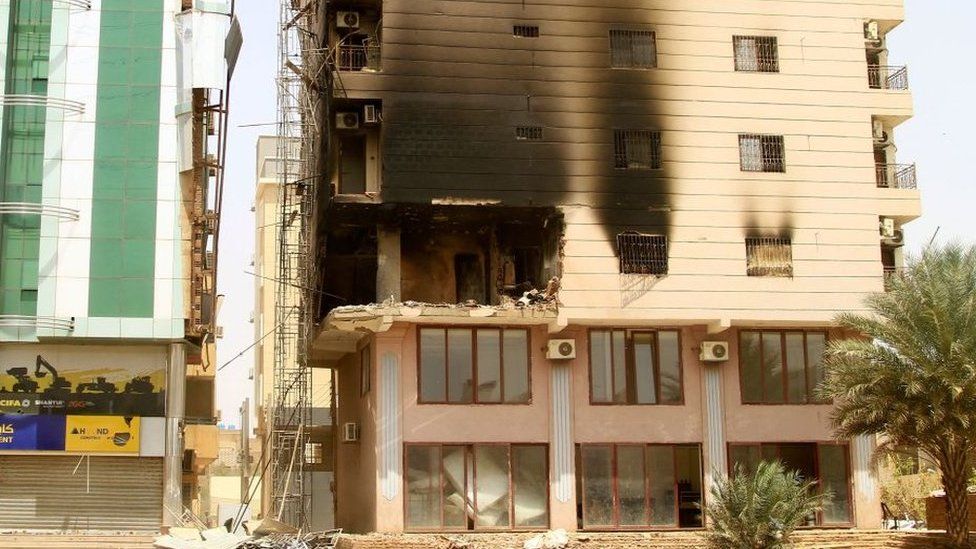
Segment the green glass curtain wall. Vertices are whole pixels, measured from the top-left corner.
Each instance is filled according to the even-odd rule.
[[[163,17],[163,0],[102,0],[101,11],[92,209],[89,317],[153,318],[156,214],[157,200]]]
[[[30,106],[3,106],[3,145],[0,151],[0,172],[3,178],[0,184],[0,201],[41,203],[42,194],[46,108]],[[12,0],[9,11],[7,48],[5,94],[46,95],[51,38],[52,4],[51,0]],[[1,215],[0,220],[0,314],[35,316],[37,309],[38,268],[40,233],[40,220],[38,216],[14,215]]]

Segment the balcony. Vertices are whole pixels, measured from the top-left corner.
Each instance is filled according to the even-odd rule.
[[[890,291],[892,287],[893,281],[901,277],[904,273],[904,269],[900,267],[885,265],[884,268],[884,287],[885,291]]]
[[[345,44],[339,46],[337,64],[338,70],[354,72],[366,70],[375,71],[380,69],[381,50],[380,46],[360,45],[349,45]]]
[[[906,165],[904,164],[882,164],[876,164],[876,180],[878,188],[917,189],[916,167],[915,164]]]
[[[907,66],[887,66],[883,65],[869,64],[868,69],[869,88],[876,89],[903,91],[909,89]]]

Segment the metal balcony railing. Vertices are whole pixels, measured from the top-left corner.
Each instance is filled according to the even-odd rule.
[[[902,164],[876,164],[876,177],[877,187],[883,188],[913,189],[917,188],[917,183],[916,168],[915,164],[906,165]]]
[[[898,90],[909,90],[908,74],[907,67],[901,66],[868,65],[868,71],[869,85],[871,89]]]
[[[903,275],[904,270],[900,267],[885,265],[884,268],[884,287],[887,292],[891,289],[893,281]]]
[[[361,71],[365,69],[379,70],[380,62],[380,54],[381,50],[379,46],[343,45],[339,45],[337,68],[341,71]]]

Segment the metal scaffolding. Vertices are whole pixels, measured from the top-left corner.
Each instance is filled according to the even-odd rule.
[[[308,362],[308,349],[318,308],[316,285],[314,216],[318,184],[317,177],[321,130],[319,126],[323,104],[327,99],[323,59],[318,48],[321,40],[317,35],[320,0],[280,0],[277,163],[279,188],[278,251],[275,315],[276,323],[270,458],[271,516],[307,531],[311,514],[311,492],[304,469],[306,444],[312,419],[311,371]]]

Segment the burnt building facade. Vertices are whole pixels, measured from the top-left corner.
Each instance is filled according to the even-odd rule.
[[[874,440],[835,440],[829,422],[831,403],[816,398],[825,344],[841,334],[833,321],[839,312],[863,310],[863,296],[884,290],[884,278],[899,268],[902,225],[921,214],[913,167],[895,161],[894,128],[913,114],[906,69],[888,66],[885,36],[905,18],[901,1],[879,0],[850,4],[778,1],[534,1],[351,0],[320,3],[318,30],[324,68],[312,83],[321,95],[314,208],[315,323],[308,364],[337,371],[336,525],[354,531],[630,530],[703,527],[702,505],[714,480],[734,467],[776,457],[835,494],[832,503],[807,525],[869,528],[881,525],[879,489],[871,462]]]

